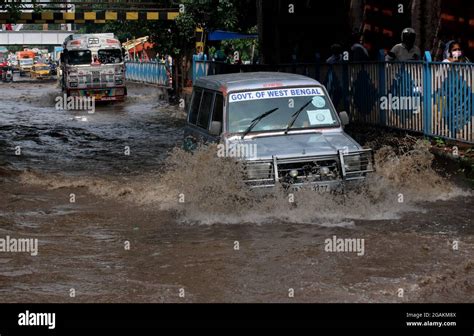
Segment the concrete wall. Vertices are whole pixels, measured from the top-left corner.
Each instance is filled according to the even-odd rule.
[[[72,34],[74,32],[56,31],[2,31],[0,34],[0,45],[6,46],[9,45],[61,45],[66,37]]]

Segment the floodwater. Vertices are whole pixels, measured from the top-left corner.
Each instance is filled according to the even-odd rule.
[[[0,302],[474,302],[474,197],[468,185],[431,168],[432,157],[421,142],[405,153],[397,153],[385,147],[377,151],[377,171],[363,190],[333,196],[302,190],[294,194],[294,202],[290,202],[285,192],[277,190],[264,194],[251,192],[241,186],[235,163],[217,158],[214,148],[204,148],[191,155],[180,150],[184,112],[159,100],[157,89],[131,84],[127,102],[96,106],[95,113],[55,109],[55,98],[61,94],[55,83],[17,82],[0,86],[0,237],[38,239],[38,255],[21,252],[0,252]],[[329,241],[351,238],[360,242],[358,251],[329,251]]]

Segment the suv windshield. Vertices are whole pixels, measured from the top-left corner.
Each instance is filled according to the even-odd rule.
[[[72,65],[89,64],[92,62],[91,54],[91,50],[78,50],[76,51],[70,51],[68,52],[68,56],[69,60],[68,63]]]
[[[305,129],[336,126],[339,125],[335,112],[329,99],[325,94],[321,87],[306,87],[304,88],[287,88],[231,93],[229,94],[228,123],[228,131],[231,133],[242,133],[247,129],[254,119],[258,117],[263,112],[278,108],[279,109],[263,118],[252,128],[251,132],[274,131],[285,130],[292,119],[292,116],[302,108],[290,129]]]
[[[102,50],[98,50],[98,58],[100,62],[100,63],[104,64],[117,63],[121,63],[122,61],[122,53],[121,49],[100,49]]]

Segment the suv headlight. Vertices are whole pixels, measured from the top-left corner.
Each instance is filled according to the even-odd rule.
[[[247,164],[245,170],[246,170],[247,178],[252,180],[259,179],[266,179],[270,177],[272,165],[271,163],[257,163],[255,164]]]
[[[347,155],[349,156],[344,156],[344,167],[345,171],[349,172],[352,171],[359,171],[361,168],[361,159],[360,155]]]

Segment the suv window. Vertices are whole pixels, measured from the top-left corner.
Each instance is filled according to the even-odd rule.
[[[213,92],[209,91],[204,91],[200,106],[197,124],[200,128],[201,127],[205,129],[208,129],[209,120],[210,118],[212,105],[214,94]]]
[[[222,131],[223,124],[222,126],[223,118],[223,105],[224,101],[223,99],[223,95],[221,94],[216,93],[215,99],[214,102],[212,120],[214,122],[220,122],[221,124],[220,130],[219,131],[219,135]]]
[[[220,94],[216,94],[214,106],[213,113],[212,121],[217,121],[222,123],[223,119],[223,96]]]
[[[189,119],[189,123],[196,125],[201,99],[202,93],[203,90],[199,88],[195,88],[194,91],[191,104]]]

